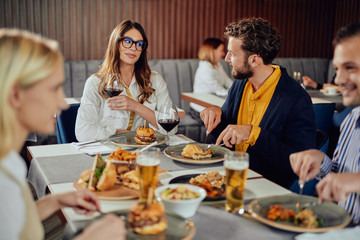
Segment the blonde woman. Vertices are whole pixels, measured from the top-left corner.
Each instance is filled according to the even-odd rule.
[[[166,84],[163,78],[157,72],[151,71],[147,61],[147,54],[148,40],[144,30],[139,23],[127,20],[119,24],[113,31],[110,37],[104,61],[98,72],[87,79],[81,100],[81,104],[78,112],[75,130],[78,141],[85,141],[89,140],[100,139],[119,132],[126,131],[134,131],[144,123],[144,119],[154,128],[166,133],[157,123],[157,112],[161,105],[168,104],[172,104]],[[126,88],[120,93],[120,95],[109,98],[104,92],[109,75],[120,77],[116,80]],[[110,121],[106,113],[110,110],[113,117],[117,120]],[[177,128],[172,131],[177,131]]]
[[[63,64],[63,59],[56,42],[45,39],[37,35],[28,32],[12,29],[0,29],[0,143],[0,186],[1,190],[0,199],[0,239],[44,239],[44,231],[40,222],[63,207],[73,207],[78,213],[90,214],[99,209],[99,201],[93,193],[88,191],[69,192],[63,194],[47,196],[34,202],[32,195],[26,180],[27,169],[25,163],[18,153],[21,149],[30,131],[49,134],[54,131],[55,120],[53,116],[66,106],[62,85],[64,81]],[[122,221],[113,215],[108,215],[95,223],[85,230],[79,239],[105,239],[106,237],[116,239],[123,239],[126,232]]]
[[[193,88],[193,92],[198,93],[213,93],[222,96],[226,96],[229,88],[231,87],[233,81],[226,73],[220,63],[220,62],[225,56],[224,46],[224,42],[217,38],[207,38],[203,43],[198,52],[198,57],[200,60],[198,67],[195,74],[194,84]],[[192,107],[191,114],[192,116],[202,122],[199,116],[199,112],[200,112],[206,108],[199,105],[190,102],[191,109]]]

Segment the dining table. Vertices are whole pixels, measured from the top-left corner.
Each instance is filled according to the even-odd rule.
[[[217,106],[221,107],[224,103],[226,99],[226,97],[222,96],[218,96],[214,94],[210,93],[200,93],[188,92],[184,92],[182,93],[181,94],[181,99],[193,103],[200,105],[204,107]],[[332,96],[333,95],[330,96],[323,92],[319,90],[306,90],[310,96],[313,104],[330,103],[335,103],[336,105],[336,109],[341,109],[343,108],[342,103],[342,98],[341,94],[336,94]]]
[[[71,191],[75,191],[74,183],[79,177],[82,171],[91,168],[93,161],[93,156],[86,154],[72,144],[53,144],[55,145],[32,146],[28,148],[29,155],[32,159],[27,179],[34,187],[39,198],[49,194],[56,194]],[[225,211],[224,207],[225,199],[208,202],[202,202],[194,216],[186,220],[192,222],[195,227],[195,235],[193,239],[267,239],[293,239],[298,233],[277,229],[254,220],[250,215],[236,215]],[[184,163],[173,159],[161,154],[160,161],[160,169],[166,169],[163,173],[159,174],[159,179],[162,184],[167,184],[174,178],[185,175],[206,173],[212,171],[217,171],[221,174],[226,174],[222,162],[218,162],[204,165]],[[244,196],[244,200],[246,207],[252,200],[265,197],[274,196],[284,196],[293,194],[288,190],[270,181],[249,168]],[[70,239],[85,226],[88,221],[100,214],[96,213],[91,217],[78,214],[71,208],[63,208],[60,213],[63,221],[66,226],[64,232],[64,239]],[[136,203],[136,199],[128,199],[124,200],[100,200],[100,204],[102,211],[106,213],[121,210],[128,210],[130,206]],[[177,139],[171,142],[175,145],[181,143],[189,143],[193,141],[182,134],[169,137]],[[104,143],[115,151],[119,146],[112,143]],[[169,147],[165,144],[157,145],[162,151]],[[130,147],[122,146],[123,149],[135,150]]]

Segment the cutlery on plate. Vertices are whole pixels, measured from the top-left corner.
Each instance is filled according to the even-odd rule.
[[[145,147],[141,148],[143,149],[141,149],[137,151],[142,152],[156,145],[157,143],[157,141],[154,142],[150,144]]]
[[[109,137],[108,137],[101,139],[97,140],[89,141],[77,144],[76,143],[77,147],[81,148],[89,144],[95,143],[99,142],[103,144],[104,143],[110,140]],[[113,140],[123,138],[125,137],[122,135],[121,136],[117,136],[110,138]]]
[[[210,147],[215,146],[217,146],[214,144],[210,144],[203,150],[205,151],[209,149]],[[217,145],[218,146],[225,146],[225,143],[220,143],[222,144]]]
[[[304,182],[299,180],[298,182],[300,190],[299,193],[299,201],[300,202],[296,203],[296,209],[301,209],[301,203],[303,190],[304,184]]]

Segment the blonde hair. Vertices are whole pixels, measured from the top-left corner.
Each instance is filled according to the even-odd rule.
[[[216,50],[222,43],[224,46],[224,42],[221,40],[217,38],[208,38],[206,39],[205,39],[202,45],[199,50],[198,54],[198,58],[203,61],[207,61],[211,63],[214,67],[217,63],[216,61],[215,63],[214,54],[214,50]]]
[[[50,75],[63,61],[63,57],[59,50],[57,42],[47,39],[35,34],[26,31],[14,29],[0,29],[0,112],[0,159],[2,159],[12,150],[15,139],[15,112],[8,103],[9,93],[16,83],[22,88],[26,88]]]

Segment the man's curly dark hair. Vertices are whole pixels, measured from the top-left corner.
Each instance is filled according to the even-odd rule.
[[[242,19],[227,26],[224,33],[226,37],[234,37],[239,38],[243,41],[242,48],[244,50],[247,52],[248,56],[252,54],[258,54],[262,58],[265,65],[271,64],[277,55],[280,49],[281,38],[277,30],[267,21],[261,18],[245,18],[247,19]]]

